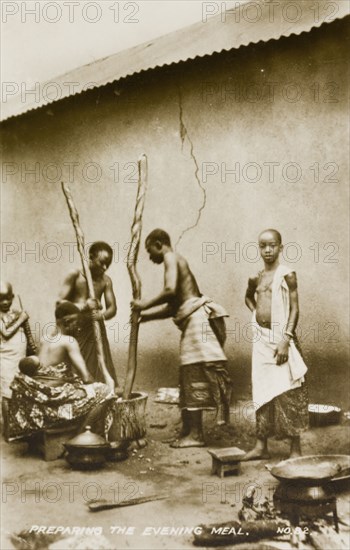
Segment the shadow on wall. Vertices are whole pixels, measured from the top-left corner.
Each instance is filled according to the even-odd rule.
[[[158,351],[139,351],[138,366],[135,384],[138,388],[147,391],[155,391],[160,387],[174,387],[178,386],[179,369],[179,358],[178,353],[161,349]],[[244,399],[249,399],[251,395],[250,367],[247,363],[247,358],[242,354],[237,354],[234,361],[228,359],[228,369],[230,377],[232,381],[233,393],[233,400]],[[119,376],[122,382],[125,376],[125,365],[123,368],[119,368]]]

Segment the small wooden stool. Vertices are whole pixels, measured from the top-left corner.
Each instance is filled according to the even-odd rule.
[[[225,473],[239,475],[240,471],[240,462],[243,457],[246,453],[242,450],[236,447],[232,447],[228,448],[218,449],[213,449],[207,450],[212,457],[212,466],[211,475],[217,475],[221,478],[224,478]]]
[[[67,426],[46,429],[36,433],[28,438],[29,452],[39,453],[43,457],[45,461],[51,461],[56,460],[62,457],[65,451],[64,444],[77,433],[78,425],[77,423],[72,423],[71,425]]]

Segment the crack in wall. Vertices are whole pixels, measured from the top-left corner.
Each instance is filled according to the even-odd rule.
[[[179,90],[179,115],[180,131],[180,135],[182,146],[182,152],[186,138],[188,140],[190,147],[190,155],[193,161],[195,168],[194,176],[203,195],[203,201],[201,205],[198,210],[197,218],[194,224],[184,229],[181,233],[176,243],[175,247],[177,246],[185,234],[189,231],[197,227],[206,204],[207,197],[206,190],[203,186],[198,175],[199,173],[199,166],[196,157],[194,153],[194,146],[184,122],[183,109],[182,97],[181,90]]]

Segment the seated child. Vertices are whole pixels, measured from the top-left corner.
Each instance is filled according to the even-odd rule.
[[[79,309],[69,301],[58,305],[55,312],[56,320],[56,326],[55,337],[41,342],[38,356],[32,356],[20,361],[20,373],[14,379],[11,386],[12,390],[12,396],[9,407],[9,415],[8,440],[16,439],[30,434],[40,430],[80,419],[85,424],[89,424],[93,426],[94,431],[104,434],[104,423],[112,394],[107,385],[99,382],[94,382],[86,367],[77,342],[73,336]]]

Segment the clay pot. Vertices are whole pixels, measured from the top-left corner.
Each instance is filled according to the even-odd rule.
[[[64,445],[67,451],[66,460],[73,468],[86,470],[87,469],[97,469],[101,467],[105,464],[110,447],[103,437],[91,432],[91,426],[86,426],[85,431],[70,440],[66,443]]]
[[[107,456],[107,460],[112,462],[116,462],[126,460],[128,457],[127,442],[111,442],[110,445]]]

